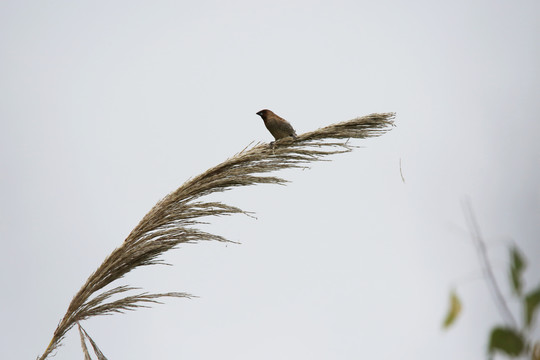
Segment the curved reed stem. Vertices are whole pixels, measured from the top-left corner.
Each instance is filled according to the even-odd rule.
[[[119,279],[136,268],[149,265],[162,264],[159,256],[183,243],[192,243],[205,240],[228,241],[224,237],[199,230],[195,227],[202,217],[247,213],[236,207],[219,202],[205,202],[198,199],[210,194],[229,190],[236,187],[266,183],[275,184],[283,184],[287,181],[277,176],[264,176],[264,174],[287,168],[305,167],[308,163],[321,160],[327,156],[351,151],[355,147],[349,144],[349,139],[360,139],[379,136],[390,130],[393,125],[394,113],[384,113],[370,115],[335,124],[298,136],[296,140],[284,139],[275,142],[273,146],[266,144],[256,144],[243,150],[222,163],[191,179],[157,203],[144,217],[128,236],[121,246],[115,249],[86,281],[69,305],[65,315],[58,325],[51,341],[44,353],[37,359],[44,360],[57,348],[68,331],[79,322],[94,316],[122,312],[148,306],[164,297],[190,297],[185,293],[136,294],[111,301],[111,297],[121,295],[135,289],[127,286],[119,286],[100,293],[104,287]]]

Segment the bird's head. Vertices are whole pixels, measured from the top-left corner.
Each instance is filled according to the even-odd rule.
[[[264,120],[265,119],[272,114],[273,114],[272,111],[271,111],[267,109],[263,109],[256,113],[258,115]]]

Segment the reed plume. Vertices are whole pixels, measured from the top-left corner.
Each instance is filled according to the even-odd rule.
[[[279,177],[264,175],[281,169],[305,167],[309,163],[321,160],[327,156],[351,151],[355,147],[349,143],[349,139],[362,139],[381,135],[390,130],[393,125],[394,113],[374,114],[335,124],[299,135],[296,139],[284,139],[276,141],[272,146],[263,143],[248,147],[222,163],[189,180],[176,190],[165,197],[154,206],[131,232],[121,246],[114,250],[88,279],[72,300],[65,315],[58,325],[51,341],[45,351],[38,359],[46,359],[61,343],[67,332],[81,321],[94,316],[117,313],[149,306],[165,297],[190,297],[190,294],[175,292],[151,294],[143,293],[127,296],[126,293],[137,289],[127,286],[118,286],[106,291],[102,289],[138,267],[163,263],[159,256],[183,243],[193,243],[205,240],[230,241],[221,236],[202,231],[196,228],[203,217],[246,213],[242,209],[219,202],[203,201],[202,197],[213,193],[226,191],[236,187],[266,183],[273,184],[285,184],[286,180]],[[82,338],[88,335],[80,330]],[[110,299],[120,296],[116,301]]]

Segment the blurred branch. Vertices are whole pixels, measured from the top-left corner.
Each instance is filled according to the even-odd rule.
[[[476,248],[482,267],[484,273],[493,298],[499,312],[507,324],[516,329],[518,325],[517,322],[509,309],[494,275],[483,238],[469,199],[461,201],[466,220],[467,221],[471,237]]]

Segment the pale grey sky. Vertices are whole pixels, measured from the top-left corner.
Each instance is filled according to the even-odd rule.
[[[540,103],[540,4],[536,1],[273,1],[127,1],[105,2],[41,1],[1,1],[0,6],[0,238],[4,248],[0,269],[1,304],[0,349],[1,359],[29,359],[44,351],[71,298],[87,278],[158,200],[195,175],[233,155],[252,141],[272,141],[256,111],[268,107],[291,122],[299,133],[373,112],[397,112],[396,128],[381,138],[356,143],[365,147],[305,170],[283,173],[292,183],[286,187],[266,186],[230,191],[219,198],[256,213],[257,219],[236,217],[213,220],[207,229],[243,244],[208,243],[184,246],[164,257],[175,266],[140,269],[126,277],[125,283],[152,291],[185,291],[200,298],[172,300],[152,309],[93,319],[82,324],[110,359],[477,359],[483,357],[489,328],[501,320],[489,295],[473,246],[467,234],[460,202],[468,195],[484,233],[496,273],[507,296],[507,246],[515,240],[529,259],[528,286],[538,285],[540,241],[540,147],[538,143]],[[464,312],[454,328],[445,333],[440,328],[451,288],[455,286],[464,303]],[[57,360],[82,358],[77,332],[71,331],[56,355]],[[399,159],[407,183],[400,181]],[[516,301],[509,303],[520,317]]]

